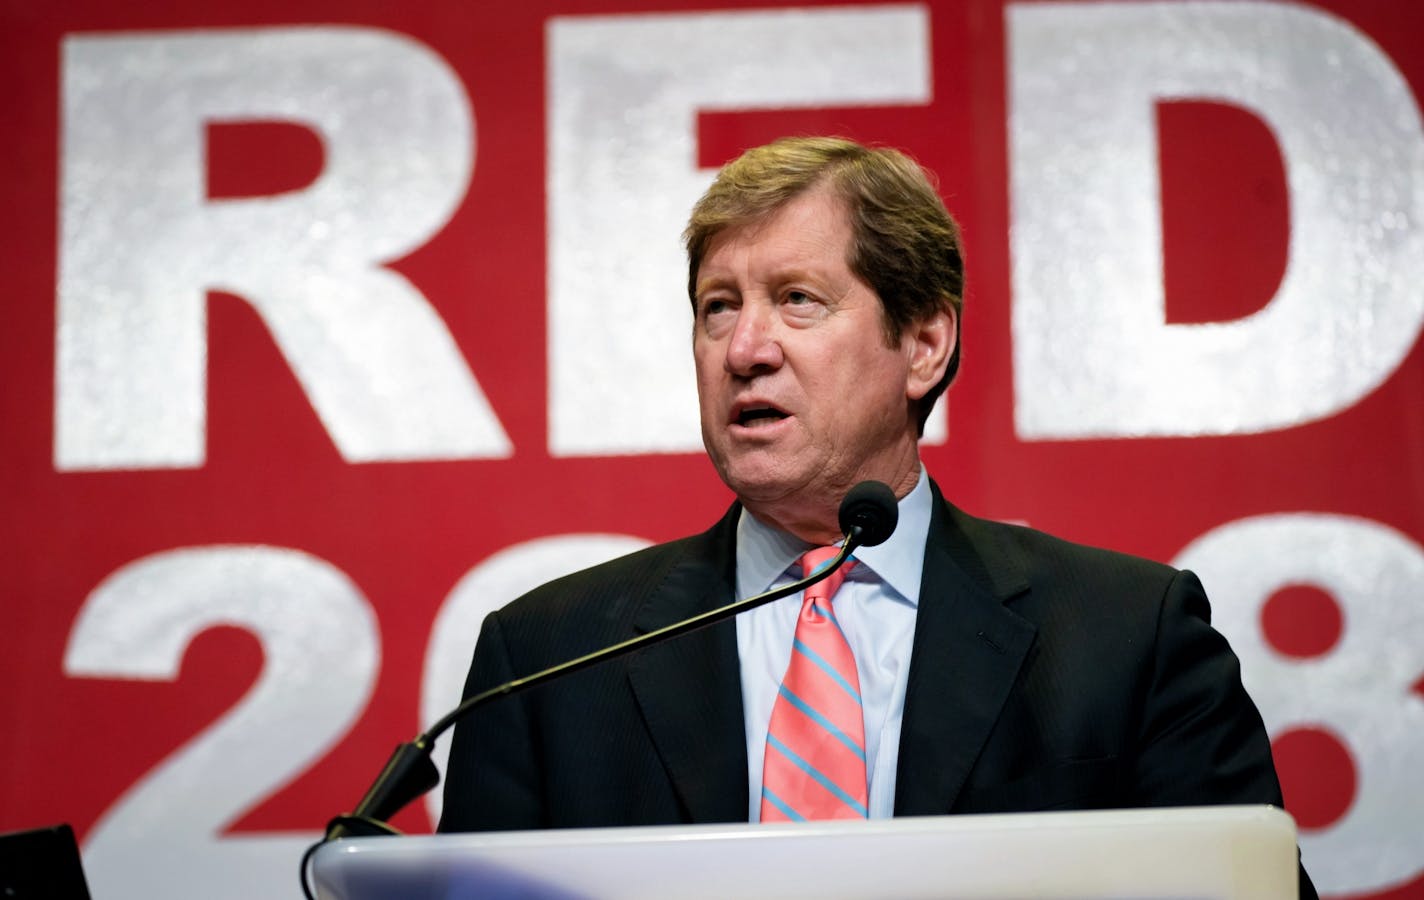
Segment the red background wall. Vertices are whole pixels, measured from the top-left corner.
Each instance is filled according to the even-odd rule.
[[[760,7],[734,2],[536,2],[517,4],[330,2],[219,4],[75,2],[55,7],[0,2],[4,196],[5,327],[0,329],[0,599],[7,649],[0,657],[0,830],[68,820],[81,835],[96,897],[180,894],[215,870],[237,873],[220,888],[236,896],[294,893],[295,852],[332,814],[351,807],[394,743],[416,734],[457,685],[435,645],[473,648],[468,611],[511,600],[516,584],[553,572],[541,538],[615,534],[655,542],[705,528],[731,499],[698,451],[567,454],[551,450],[550,235],[550,78],[549,23],[616,12],[631,22],[689,9],[717,14]],[[433,236],[391,262],[437,313],[513,449],[505,457],[351,461],[341,453],[265,322],[247,299],[212,283],[207,294],[204,458],[196,464],[65,464],[56,452],[58,303],[65,197],[82,207],[85,185],[64,182],[63,47],[76,36],[235,34],[297,25],[374,28],[404,36],[444,60],[471,105],[475,148],[468,190]],[[925,5],[930,94],[925,102],[701,110],[695,119],[696,163],[707,168],[781,133],[829,132],[904,147],[940,176],[942,194],[964,225],[970,270],[963,373],[948,400],[948,440],[925,445],[927,467],[956,504],[981,515],[1021,521],[1078,540],[1169,561],[1221,528],[1265,522],[1259,591],[1230,582],[1239,560],[1202,573],[1272,731],[1288,803],[1301,825],[1305,860],[1326,895],[1424,897],[1424,831],[1419,824],[1424,735],[1424,597],[1414,576],[1424,562],[1424,363],[1415,311],[1407,356],[1382,367],[1378,386],[1329,414],[1285,427],[1193,436],[1028,439],[1015,428],[1014,259],[1008,15],[998,0]],[[1236,104],[1181,97],[1155,107],[1167,323],[1235,321],[1269,306],[1286,270],[1295,215],[1286,164],[1268,121]],[[212,204],[306,191],[341,150],[308,122],[204,122],[203,193]],[[1412,91],[1415,118],[1424,81],[1424,14],[1411,3],[1334,0],[1288,10],[1327,13],[1377,49]],[[1414,190],[1382,232],[1418,247],[1424,227],[1424,146],[1406,146],[1397,163]],[[145,245],[141,215],[108,209],[116,247],[150,247],[152,265],[183,267],[184,242]],[[219,735],[221,721],[259,682],[269,678],[252,708],[266,715]],[[1329,49],[1282,42],[1277,51],[1306,65],[1330,66]],[[194,128],[177,86],[157,119]],[[413,807],[396,820],[407,831],[429,830],[430,811]],[[1398,285],[1398,303],[1418,311],[1424,287]],[[360,57],[327,76],[361,86]],[[1064,334],[1065,352],[1100,353],[1083,335]],[[1321,572],[1363,571],[1361,586],[1346,588]],[[657,301],[685,307],[682,283],[672,280]],[[208,750],[176,768],[174,753],[196,740]],[[109,618],[95,618],[76,651],[83,614],[102,605]],[[1323,528],[1316,544],[1292,529],[1307,520]],[[149,560],[172,568],[124,583]],[[141,59],[107,77],[141,78]]]

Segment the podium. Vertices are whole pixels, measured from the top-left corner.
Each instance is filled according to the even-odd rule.
[[[1178,900],[1291,900],[1297,896],[1296,827],[1287,813],[1266,805],[1110,811],[926,817],[868,821],[639,827],[347,839],[323,845],[314,856],[312,872],[320,900],[374,900],[378,898],[480,898],[484,900],[648,900],[652,898],[838,900],[945,898],[1174,898]]]

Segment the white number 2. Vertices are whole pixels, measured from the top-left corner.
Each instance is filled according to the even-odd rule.
[[[223,829],[326,753],[365,709],[379,665],[379,632],[370,605],[349,578],[328,563],[300,551],[266,546],[209,546],[166,551],[129,563],[105,579],[87,598],[71,634],[64,665],[70,676],[142,680],[174,680],[189,642],[206,628],[228,624],[251,631],[260,641],[266,662],[254,686],[228,713],[141,778],[98,821],[84,845],[85,868],[91,881],[113,896],[153,898],[284,896],[295,892],[295,861],[315,834],[221,836]]]

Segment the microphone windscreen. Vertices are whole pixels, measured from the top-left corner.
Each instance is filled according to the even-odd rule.
[[[842,532],[848,534],[856,527],[860,528],[860,545],[873,546],[884,542],[894,531],[898,521],[898,504],[893,491],[884,483],[877,481],[863,481],[856,485],[846,494],[839,511],[839,522]]]

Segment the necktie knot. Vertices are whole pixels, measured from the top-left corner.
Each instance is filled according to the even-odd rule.
[[[850,559],[824,579],[809,587],[804,591],[805,607],[809,608],[814,601],[823,601],[828,607],[831,599],[843,584],[851,568],[856,564],[854,559]],[[839,552],[839,548],[832,546],[827,546],[813,549],[804,553],[800,560],[804,577],[808,577],[830,562]]]

